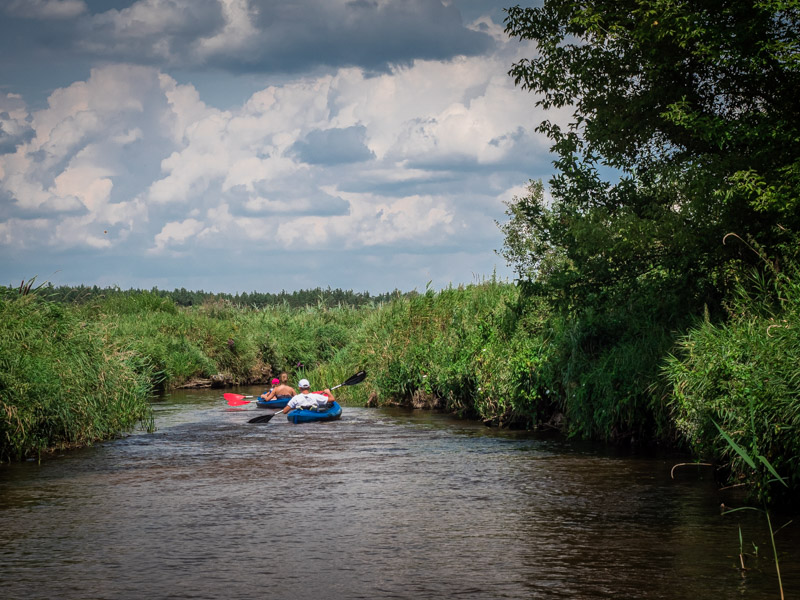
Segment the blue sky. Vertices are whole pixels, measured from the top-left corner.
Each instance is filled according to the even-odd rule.
[[[474,283],[495,273],[504,278],[512,272],[495,252],[503,243],[495,222],[504,220],[505,202],[523,193],[529,179],[547,179],[552,172],[548,141],[533,130],[544,119],[564,121],[566,114],[546,114],[534,107],[535,97],[515,87],[507,73],[514,60],[534,54],[535,48],[503,34],[504,2],[467,0],[3,0],[0,11],[0,284],[15,285],[32,277],[58,285],[88,285],[237,292],[295,290],[320,286],[375,293]]]

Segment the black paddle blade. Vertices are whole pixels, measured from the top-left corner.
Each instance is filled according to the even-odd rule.
[[[277,413],[273,413],[271,414],[267,414],[259,416],[249,420],[248,423],[252,423],[256,424],[269,422]]]
[[[340,385],[345,386],[355,385],[362,382],[366,377],[366,372],[362,370],[357,373],[349,378],[343,383]]]

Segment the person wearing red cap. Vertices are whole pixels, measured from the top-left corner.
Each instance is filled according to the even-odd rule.
[[[275,399],[288,399],[296,395],[295,389],[285,383],[281,383],[278,378],[273,378],[271,382],[273,387],[267,392],[261,395],[261,398],[265,401],[269,401]]]

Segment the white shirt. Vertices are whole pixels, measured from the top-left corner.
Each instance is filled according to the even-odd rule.
[[[290,409],[311,407],[324,405],[329,401],[328,397],[323,394],[308,392],[310,393],[300,393],[291,398],[287,405]]]

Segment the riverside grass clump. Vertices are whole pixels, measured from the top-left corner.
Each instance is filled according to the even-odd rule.
[[[496,425],[531,428],[551,425],[574,437],[612,441],[666,442],[674,439],[662,385],[658,384],[660,362],[674,341],[672,334],[624,305],[615,316],[584,314],[580,319],[554,314],[543,298],[524,294],[519,287],[492,279],[475,285],[395,298],[379,310],[368,313],[348,346],[324,367],[325,381],[346,377],[356,368],[366,368],[370,374],[367,383],[350,392],[361,402],[392,403],[439,408]]]
[[[152,385],[156,389],[170,389],[184,384],[195,378],[208,378],[224,372],[228,383],[246,382],[252,369],[257,364],[258,348],[254,332],[248,327],[242,327],[242,313],[224,302],[214,302],[187,310],[178,308],[172,300],[150,292],[138,292],[130,295],[113,295],[90,303],[80,308],[92,318],[107,324],[111,338],[130,347],[137,355],[145,357],[153,369]]]
[[[674,354],[666,362],[665,373],[672,386],[672,403],[676,425],[698,455],[708,457],[728,466],[731,481],[746,483],[757,501],[769,503],[786,500],[791,492],[800,488],[800,327],[800,270],[794,268],[784,272],[772,273],[770,277],[756,276],[739,284],[735,298],[729,307],[729,317],[725,323],[714,323],[706,318],[682,337]],[[746,455],[764,458],[752,464],[745,459]],[[787,485],[775,486],[777,473]]]
[[[663,359],[674,344],[675,336],[664,324],[646,313],[641,302],[632,302],[608,311],[584,311],[578,315],[556,315],[551,320],[551,344],[546,363],[548,384],[559,391],[564,413],[565,426],[570,435],[584,439],[593,439],[616,443],[672,444],[675,437],[660,371]]]
[[[293,309],[286,304],[270,308],[246,310],[242,312],[243,325],[256,332],[259,357],[273,367],[273,371],[285,371],[293,375],[294,381],[310,374],[316,369],[332,360],[339,351],[352,342],[354,332],[361,324],[372,309],[368,308],[314,306]]]
[[[110,341],[104,323],[85,320],[75,309],[45,300],[35,294],[23,295],[0,289],[0,460],[5,461],[39,456],[47,450],[86,445],[112,437],[141,423],[146,427],[153,425],[149,399],[151,374],[147,360],[127,347]]]
[[[353,333],[349,344],[319,371],[319,378],[327,382],[341,381],[361,367],[369,373],[368,381],[347,393],[358,403],[396,404],[443,409],[465,417],[479,418],[488,423],[520,427],[532,427],[549,418],[555,410],[555,395],[548,397],[540,368],[546,358],[547,343],[544,312],[533,310],[520,314],[519,295],[516,286],[492,279],[478,284],[403,296],[365,314],[363,321]]]
[[[172,300],[150,292],[137,292],[129,295],[114,295],[83,307],[93,318],[106,322],[111,336],[120,342],[128,345],[154,367],[153,387],[160,389],[171,389],[192,382],[216,377],[219,383],[237,385],[266,380],[280,371],[287,371],[297,379],[328,360],[348,342],[351,330],[361,321],[360,315],[365,309],[320,306],[294,309],[285,305],[264,309],[237,307],[227,300],[215,300],[193,307],[178,307]]]

